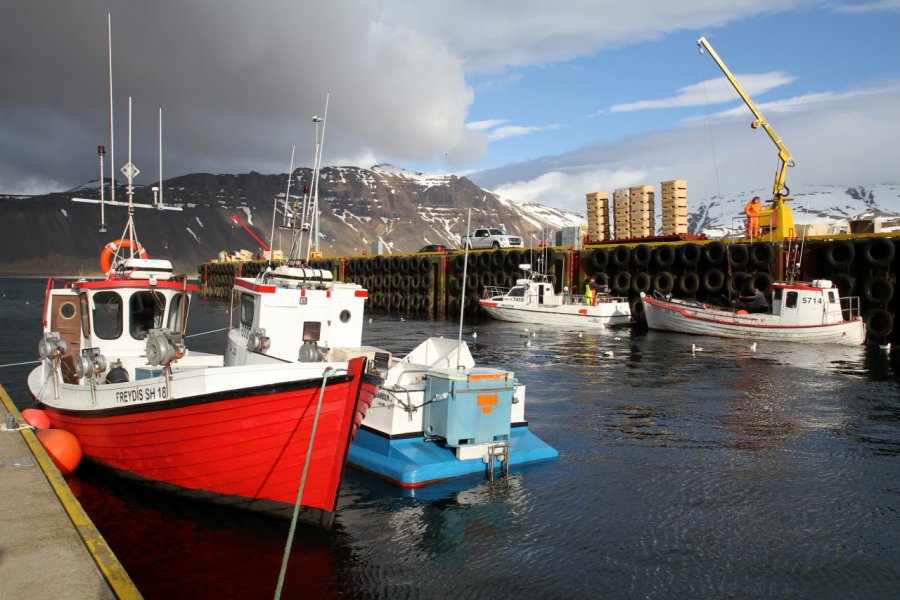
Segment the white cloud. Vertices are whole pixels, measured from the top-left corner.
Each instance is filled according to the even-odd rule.
[[[576,212],[584,212],[584,194],[595,191],[609,191],[631,185],[658,185],[661,180],[688,179],[689,198],[705,198],[722,194],[727,196],[753,189],[769,189],[773,184],[778,151],[763,130],[752,130],[741,120],[725,120],[709,126],[698,122],[679,128],[629,137],[611,144],[595,144],[561,155],[469,175],[476,183],[517,201],[535,202]],[[793,193],[801,193],[804,185],[862,185],[874,183],[900,183],[895,157],[900,155],[900,122],[896,118],[896,108],[900,103],[900,82],[889,82],[880,88],[827,96],[829,101],[810,102],[807,98],[784,102],[784,108],[790,107],[790,118],[778,121],[776,130],[795,158],[797,165],[788,170],[787,182]]]
[[[841,2],[832,4],[831,9],[835,12],[839,13],[858,14],[881,12],[889,12],[900,11],[900,0],[881,0],[876,2],[853,4],[849,4]]]
[[[725,77],[718,77],[680,88],[677,95],[657,100],[644,100],[619,104],[610,107],[609,112],[626,112],[651,109],[661,109],[679,107],[702,106],[706,104],[716,104],[741,98]],[[745,92],[752,98],[775,88],[793,82],[795,78],[779,71],[767,73],[735,75]]]

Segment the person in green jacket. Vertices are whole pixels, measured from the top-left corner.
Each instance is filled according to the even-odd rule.
[[[594,284],[594,279],[593,277],[588,280],[585,286],[585,303],[592,306],[594,302],[594,293],[592,285]]]

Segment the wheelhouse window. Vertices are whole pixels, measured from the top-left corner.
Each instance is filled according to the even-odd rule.
[[[121,297],[118,293],[111,291],[101,291],[93,295],[93,314],[94,331],[99,338],[110,340],[119,338],[123,330],[123,302]]]
[[[792,291],[787,292],[785,299],[785,308],[796,308],[798,301],[798,292]]]
[[[507,295],[510,297],[515,297],[524,298],[525,294],[525,288],[521,286],[511,288]]]
[[[131,295],[129,302],[129,333],[135,339],[141,340],[147,337],[150,329],[162,328],[165,312],[166,300],[164,295],[155,291],[139,291]]]
[[[240,318],[242,327],[249,329],[252,328],[253,324],[255,305],[255,296],[248,294],[242,294],[241,297]]]
[[[185,294],[177,294],[171,299],[168,323],[168,328],[174,332],[181,332],[184,328],[184,322],[186,322],[189,310],[189,306],[190,302],[189,297]]]
[[[837,297],[836,299],[837,294],[833,291],[828,291],[829,302],[833,304],[837,302]]]

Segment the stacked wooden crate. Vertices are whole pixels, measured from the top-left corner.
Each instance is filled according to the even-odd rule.
[[[586,193],[587,213],[587,221],[588,225],[587,234],[589,240],[594,241],[606,240],[610,238],[609,203],[609,194],[605,192]]]
[[[655,198],[653,186],[635,186],[630,188],[629,192],[631,237],[646,237],[655,235],[655,217],[654,204]]]
[[[672,180],[661,182],[661,193],[662,231],[663,235],[688,234],[687,212],[687,180]]]
[[[629,188],[621,188],[614,190],[613,198],[614,228],[616,239],[632,238],[632,232],[630,222],[630,207]]]

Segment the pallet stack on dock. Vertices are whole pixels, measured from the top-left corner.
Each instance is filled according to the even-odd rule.
[[[687,211],[687,180],[672,180],[661,182],[661,195],[662,231],[663,235],[688,234]]]
[[[609,194],[605,192],[586,193],[588,231],[587,232],[588,239],[594,241],[600,241],[610,239],[609,200]]]
[[[655,235],[655,217],[654,204],[655,198],[653,186],[636,186],[629,189],[630,221],[631,237],[647,237]]]
[[[623,239],[632,237],[632,233],[630,221],[630,207],[629,188],[622,188],[614,190],[613,198],[614,224],[615,239]]]

